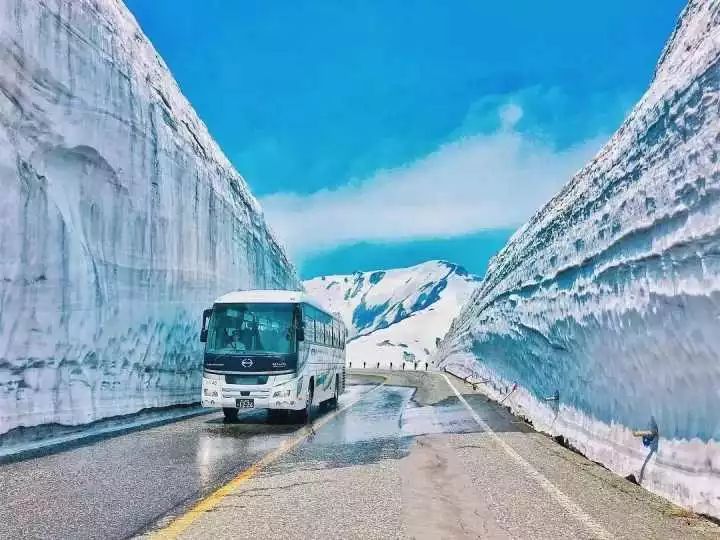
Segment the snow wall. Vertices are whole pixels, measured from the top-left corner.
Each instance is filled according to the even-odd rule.
[[[201,313],[220,293],[239,288],[298,288],[293,267],[267,228],[257,202],[181,93],[167,68],[123,4],[115,0],[5,0],[0,3],[0,435],[17,427],[53,423],[76,425],[145,408],[199,401],[202,347],[198,340]]]
[[[518,388],[506,402],[545,432],[563,435],[574,447],[623,476],[632,475],[645,487],[695,511],[720,517],[720,72],[720,1],[690,1],[662,55],[649,89],[598,156],[584,168],[514,236],[492,262],[483,282],[450,328],[438,351],[440,365],[457,372],[491,378],[486,390],[494,397],[505,395],[517,382]],[[648,447],[631,432],[656,426],[660,437]],[[558,392],[559,401],[544,401]]]

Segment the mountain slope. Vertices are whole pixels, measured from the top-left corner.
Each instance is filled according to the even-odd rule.
[[[487,391],[498,397],[515,381],[520,387],[507,402],[544,430],[563,435],[574,447],[624,476],[633,474],[643,485],[697,511],[720,516],[720,337],[720,159],[720,1],[690,1],[663,53],[650,88],[597,157],[585,167],[515,235],[493,261],[484,280],[451,329],[438,354],[441,364],[462,373],[475,372],[492,380]],[[631,431],[657,425],[660,443],[646,448]],[[557,393],[561,402],[546,402],[543,398]]]
[[[453,319],[478,282],[477,278],[468,274],[462,267],[443,261],[430,261],[410,268],[319,277],[304,282],[305,290],[329,311],[340,313],[348,328],[350,337],[347,354],[354,367],[365,365],[398,366],[403,362],[424,362],[436,350],[436,341],[444,335]]]

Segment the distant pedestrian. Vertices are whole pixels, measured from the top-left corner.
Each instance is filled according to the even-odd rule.
[[[414,370],[417,370],[417,362],[415,362],[414,365]]]
[[[349,367],[352,368],[352,362],[349,362]]]
[[[425,362],[425,369],[427,372],[428,368],[428,362]]]
[[[381,368],[380,367],[380,362],[377,362],[377,369]]]
[[[390,362],[389,365],[389,369],[392,370],[393,366],[392,362]]]
[[[363,363],[363,367],[365,370],[366,366],[366,361],[364,361]]]
[[[402,365],[402,370],[405,370],[406,363],[405,365],[404,361]]]

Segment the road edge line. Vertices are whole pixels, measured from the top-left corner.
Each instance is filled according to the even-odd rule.
[[[604,527],[597,522],[579,506],[575,503],[547,478],[520,455],[493,430],[471,407],[445,374],[440,373],[458,398],[468,410],[475,421],[484,431],[488,433],[507,455],[523,468],[528,475],[539,483],[542,488],[561,506],[596,536],[603,539],[612,539],[613,537]]]
[[[207,512],[212,510],[221,503],[223,499],[251,478],[263,468],[270,464],[314,434],[326,424],[333,419],[385,385],[387,377],[383,382],[344,406],[330,413],[323,416],[311,424],[303,427],[296,436],[283,442],[280,446],[267,454],[250,466],[242,471],[231,480],[202,499],[182,515],[178,516],[167,525],[155,531],[150,531],[148,537],[154,540],[166,540],[175,539]]]

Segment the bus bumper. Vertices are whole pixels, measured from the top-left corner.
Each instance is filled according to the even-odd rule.
[[[300,410],[305,406],[305,397],[302,393],[302,379],[295,379],[277,386],[258,386],[230,385],[221,380],[207,378],[203,377],[202,383],[201,406],[209,408],[269,409]]]

